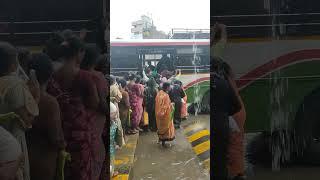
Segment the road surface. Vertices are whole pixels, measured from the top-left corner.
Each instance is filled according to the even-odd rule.
[[[184,134],[182,129],[178,129],[180,130],[176,130],[176,139],[173,143],[173,146],[169,148],[164,148],[159,144],[157,144],[158,137],[156,133],[149,132],[147,133],[141,134],[139,138],[135,156],[136,156],[136,161],[133,168],[133,180],[210,180],[208,173],[204,170],[201,167],[198,159],[191,147]],[[195,120],[207,125],[209,124],[209,118],[208,114],[203,116],[193,117],[186,121],[193,121]]]

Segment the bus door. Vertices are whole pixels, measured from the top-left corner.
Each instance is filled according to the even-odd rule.
[[[139,64],[140,62],[141,66],[139,66],[140,70],[143,70],[146,66],[147,68],[150,61],[152,66],[158,67],[157,66],[161,59],[165,57],[166,55],[169,59],[170,61],[169,67],[168,67],[170,71],[174,71],[176,70],[175,66],[176,62],[176,50],[173,48],[140,48],[138,50]]]

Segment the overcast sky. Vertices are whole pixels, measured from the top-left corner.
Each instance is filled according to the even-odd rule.
[[[145,14],[152,17],[157,28],[159,30],[163,31],[167,33],[173,28],[185,28],[210,29],[210,0],[111,0],[110,3],[110,35],[112,40],[118,37],[125,39],[131,38],[131,23],[134,21],[139,20],[141,15]]]

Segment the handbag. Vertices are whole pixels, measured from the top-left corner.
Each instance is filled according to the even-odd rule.
[[[143,116],[144,120],[143,118],[144,122],[144,124],[143,122],[144,126],[147,126],[149,124],[149,120],[148,113],[144,110]]]

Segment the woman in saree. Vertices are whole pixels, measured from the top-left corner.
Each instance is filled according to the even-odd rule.
[[[143,82],[141,76],[137,75],[139,76],[136,76],[136,85],[138,88],[136,92],[137,92],[137,108],[136,106],[137,113],[137,117],[138,121],[139,119],[141,120],[137,122],[138,124],[137,130],[142,131],[142,129],[138,126],[141,125],[146,125],[144,124],[143,123],[144,105],[144,87]]]
[[[110,104],[110,145],[109,150],[110,156],[110,179],[113,177],[117,176],[118,172],[116,170],[115,172],[115,167],[114,160],[115,162],[116,141],[117,125],[116,121],[117,117],[117,108],[111,101]]]
[[[182,90],[185,95],[182,99],[181,112],[181,119],[185,119],[183,120],[187,119],[188,115],[187,106],[187,95],[183,87],[183,85],[181,81],[179,80],[177,80],[177,84],[181,87]]]
[[[17,176],[17,180],[30,180],[30,175],[28,153],[25,137],[25,131],[30,128],[31,128],[35,117],[39,115],[39,111],[38,107],[37,100],[39,100],[39,85],[37,81],[34,77],[30,78],[29,82],[26,82],[18,76],[19,64],[17,58],[17,52],[15,48],[11,45],[4,42],[0,42],[0,114],[5,114],[13,112],[19,117],[14,117],[12,120],[1,123],[1,126],[11,133],[18,141],[20,143],[23,155],[23,167],[19,168]]]
[[[122,79],[119,80],[120,87],[120,91],[122,94],[122,98],[119,104],[119,108],[120,118],[122,124],[123,130],[124,130],[126,134],[135,134],[128,128],[129,122],[129,118],[128,120],[129,115],[130,107],[129,95],[127,91],[126,92],[127,84],[126,80]]]
[[[236,83],[234,79],[235,77],[230,66],[226,63],[224,63],[224,67],[229,83],[236,93],[236,94],[241,105],[241,109],[239,112],[232,116],[232,117],[236,123],[237,126],[239,131],[231,131],[230,134],[229,138],[230,138],[229,142],[228,155],[229,162],[228,163],[228,168],[230,176],[235,179],[243,179],[245,174],[244,159],[244,126],[246,118],[246,112],[244,104],[242,99],[239,93]]]
[[[99,52],[97,47],[95,46],[91,46],[87,45],[86,48],[86,53],[84,58],[81,64],[81,68],[90,72],[93,74],[93,80],[96,85],[98,94],[99,96],[99,108],[94,111],[96,118],[96,136],[99,137],[96,152],[96,158],[95,158],[93,163],[95,172],[94,175],[95,175],[94,179],[99,179],[99,175],[101,180],[106,174],[106,166],[103,164],[105,160],[106,156],[106,154],[104,144],[102,137],[107,116],[108,111],[107,100],[107,95],[108,87],[107,82],[103,74],[102,73],[95,70],[97,63],[98,65],[99,56]]]
[[[159,142],[161,141],[163,146],[165,146],[165,142],[168,141],[173,141],[175,138],[175,130],[173,122],[173,113],[172,115],[174,105],[172,104],[168,93],[170,90],[170,84],[168,83],[164,83],[161,91],[157,94],[155,103],[156,121],[158,130]]]
[[[65,166],[65,178],[69,180],[95,180],[96,174],[95,174],[93,162],[97,155],[96,152],[99,142],[100,137],[97,136],[96,125],[96,111],[99,105],[99,96],[97,90],[96,83],[94,82],[92,73],[80,69],[80,64],[85,54],[84,45],[78,38],[74,37],[65,40],[61,45],[61,54],[64,61],[63,64],[59,70],[53,74],[52,79],[49,81],[47,89],[48,93],[55,97],[60,105],[62,126],[65,140],[67,144],[66,149],[71,155],[71,162]]]
[[[155,111],[155,102],[156,96],[158,92],[156,81],[155,82],[154,78],[150,78],[147,83],[147,87],[145,90],[145,105],[147,113],[148,113],[149,125],[150,130],[155,132],[157,129]]]
[[[41,88],[39,106],[39,115],[36,119],[34,123],[32,128],[26,134],[28,149],[29,153],[30,169],[31,179],[34,180],[56,180],[56,175],[58,168],[58,159],[60,151],[65,149],[64,137],[61,125],[60,112],[60,108],[57,100],[46,92],[46,86],[54,70],[51,59],[45,54],[34,54],[30,64],[30,68],[35,70],[36,75]]]
[[[134,133],[142,130],[143,129],[139,128],[139,125],[141,121],[143,111],[142,106],[141,97],[143,97],[143,92],[141,92],[141,88],[136,82],[136,76],[133,74],[131,74],[129,78],[129,82],[128,87],[129,95],[130,105],[132,112],[130,117],[131,123],[131,129]],[[143,99],[142,100],[143,102]]]

